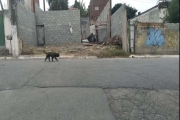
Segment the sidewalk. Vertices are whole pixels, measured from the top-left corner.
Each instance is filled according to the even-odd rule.
[[[128,57],[133,58],[179,58],[179,55],[131,55]]]
[[[11,57],[10,56],[6,57],[5,56],[1,57],[0,56],[0,60],[5,60],[20,59],[45,59],[45,56],[43,55],[21,55],[17,58]],[[75,56],[71,55],[73,56],[63,55],[58,58],[63,59],[97,59],[97,57],[95,56]]]
[[[17,58],[11,57],[10,56],[6,57],[5,56],[1,57],[0,56],[0,60],[5,60],[20,59],[45,59],[45,56],[43,55],[21,55]],[[179,55],[130,55],[129,58],[179,58]],[[75,56],[71,55],[71,56],[66,55],[62,55],[61,57],[60,55],[60,59],[96,59],[99,57],[95,56]]]

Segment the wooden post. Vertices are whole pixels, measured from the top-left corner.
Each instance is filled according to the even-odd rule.
[[[107,37],[109,40],[110,36],[110,31],[111,33],[110,28],[110,17],[108,13],[107,16]]]
[[[45,0],[43,0],[44,10],[45,12]]]
[[[112,4],[112,0],[110,0],[110,4],[109,15],[109,22],[108,20],[109,24],[109,38],[111,38],[111,10]]]

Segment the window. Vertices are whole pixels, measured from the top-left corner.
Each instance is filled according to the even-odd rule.
[[[99,10],[99,7],[97,6],[96,5],[95,10]]]
[[[24,2],[24,0],[19,0],[19,2]]]

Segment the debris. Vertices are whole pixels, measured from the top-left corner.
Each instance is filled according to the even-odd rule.
[[[122,41],[121,37],[120,37],[117,35],[112,38],[109,38],[107,41],[102,44],[103,45],[118,45],[122,47]]]
[[[82,43],[83,45],[88,46],[93,46],[93,44],[87,43]]]
[[[96,42],[96,39],[94,35],[93,34],[92,32],[91,35],[87,38],[89,42]]]
[[[83,41],[82,39],[82,43],[88,43],[89,42],[88,39],[84,39]]]

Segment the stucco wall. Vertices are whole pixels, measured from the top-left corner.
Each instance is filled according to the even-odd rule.
[[[142,27],[141,25],[137,26],[135,34],[135,53],[142,54],[179,54],[179,24],[171,23],[166,23],[168,24],[163,24],[160,26],[150,25],[152,26],[144,26]],[[157,32],[160,31],[162,32]],[[153,30],[154,28],[154,32]]]

